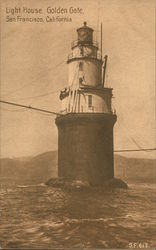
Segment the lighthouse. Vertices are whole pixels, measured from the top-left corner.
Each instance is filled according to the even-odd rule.
[[[106,87],[104,82],[107,56],[106,55],[103,61],[102,52],[102,45],[100,49],[97,41],[93,41],[93,36],[94,30],[88,26],[86,22],[84,22],[83,26],[77,29],[77,40],[73,41],[71,45],[71,52],[68,56],[67,62],[69,70],[68,75],[68,86],[60,92],[61,108],[61,115],[57,116],[55,121],[58,129],[58,176],[74,180],[86,181],[92,185],[101,185],[106,181],[114,178],[113,138],[113,128],[117,118],[116,114],[112,110],[112,88]]]

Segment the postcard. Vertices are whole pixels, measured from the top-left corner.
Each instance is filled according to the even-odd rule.
[[[155,140],[156,136],[155,109],[155,0],[48,0],[1,0],[1,76],[0,111],[1,118],[0,143],[0,249],[156,249],[155,231],[156,227],[156,206],[155,199],[156,177],[156,151]]]

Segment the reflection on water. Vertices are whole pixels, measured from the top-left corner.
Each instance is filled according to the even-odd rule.
[[[42,248],[71,247],[115,248],[128,248],[130,242],[148,243],[149,248],[156,246],[155,233],[155,199],[154,184],[145,185],[141,184],[130,184],[128,190],[117,190],[104,192],[103,189],[97,188],[86,190],[79,190],[67,191],[57,188],[48,187],[42,184],[38,185],[22,186],[10,185],[6,184],[1,184],[0,199],[1,210],[0,243],[1,247],[8,248]]]

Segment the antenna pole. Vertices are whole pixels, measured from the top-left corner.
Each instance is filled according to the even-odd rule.
[[[105,57],[103,58],[105,58],[103,70],[103,88],[104,86],[106,73],[107,60],[108,56],[106,54]]]
[[[102,22],[101,24],[101,61],[102,59]]]

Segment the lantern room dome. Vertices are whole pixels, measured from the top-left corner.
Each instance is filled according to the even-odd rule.
[[[91,43],[93,42],[93,29],[89,27],[88,27],[86,22],[83,23],[85,24],[81,27],[77,29],[78,36],[78,40],[80,44],[81,42],[84,43],[84,42]]]
[[[89,29],[93,31],[93,29],[87,26],[87,22],[84,22],[84,25],[76,30],[79,31],[81,29]]]

